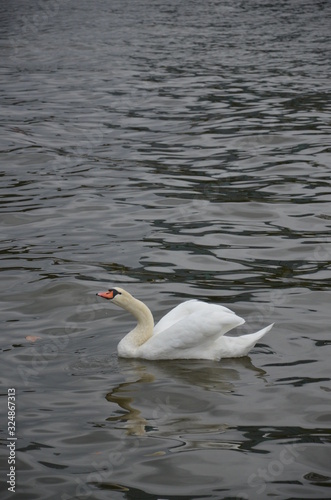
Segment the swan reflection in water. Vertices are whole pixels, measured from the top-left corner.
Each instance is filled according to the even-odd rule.
[[[220,364],[203,360],[159,361],[132,360],[118,359],[120,371],[128,378],[133,380],[120,383],[106,395],[106,399],[117,406],[116,410],[107,420],[111,422],[125,423],[126,434],[141,436],[153,431],[158,431],[162,428],[162,432],[173,434],[176,426],[176,432],[182,432],[186,429],[194,427],[196,431],[207,431],[204,415],[206,411],[213,416],[207,426],[209,431],[225,430],[227,425],[219,421],[219,413],[222,406],[223,398],[232,394],[238,395],[236,383],[245,380],[245,384],[251,383],[251,377],[261,379],[266,384],[265,371],[254,366],[249,357],[237,359],[225,360]],[[212,393],[220,394],[220,398],[216,398]]]

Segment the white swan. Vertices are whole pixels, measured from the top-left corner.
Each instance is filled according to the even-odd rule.
[[[117,287],[104,292],[97,293],[97,295],[113,302],[133,314],[137,321],[137,326],[124,337],[118,344],[118,355],[127,358],[142,358],[150,360],[181,359],[198,359],[219,360],[223,358],[240,357],[245,356],[256,343],[260,339],[272,328],[272,324],[255,333],[237,337],[223,336],[231,329],[242,324],[246,321],[239,317],[231,310],[223,306],[206,303],[198,300],[191,300],[184,302],[169,312],[154,326],[154,320],[150,309],[142,302],[136,299],[129,293],[121,288]]]

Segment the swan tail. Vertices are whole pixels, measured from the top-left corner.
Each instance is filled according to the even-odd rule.
[[[234,337],[222,336],[222,344],[221,354],[220,358],[227,358],[242,357],[247,355],[248,353],[263,336],[270,331],[274,324],[274,323],[254,333],[240,336],[238,337]]]
[[[270,331],[274,324],[274,322],[266,327],[254,333],[243,336],[242,338],[253,339],[251,340],[255,343],[251,346],[253,347],[257,341],[261,339],[264,335]]]

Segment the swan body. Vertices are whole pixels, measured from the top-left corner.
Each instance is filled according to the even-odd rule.
[[[152,313],[144,303],[136,299],[128,292],[121,288],[117,287],[104,292],[99,292],[97,295],[111,301],[131,313],[137,320],[137,326],[125,336],[118,344],[118,355],[127,358],[141,358],[150,360],[183,359],[198,359],[219,360],[223,358],[240,357],[245,356],[254,345],[272,328],[272,324],[255,333],[236,337],[224,336],[227,332],[236,327],[243,324],[245,320],[236,315],[233,311],[223,306],[208,303],[194,299],[182,303],[169,312],[154,326],[154,321]]]

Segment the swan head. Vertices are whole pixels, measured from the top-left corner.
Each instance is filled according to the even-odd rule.
[[[144,329],[151,327],[153,331],[154,322],[152,314],[148,307],[142,302],[136,299],[128,292],[120,287],[115,287],[117,288],[112,288],[105,292],[100,292],[96,294],[96,295],[105,299],[110,300],[118,306],[132,313],[138,320],[143,322]]]
[[[118,306],[131,312],[134,314],[134,310],[138,302],[129,292],[119,287],[114,288],[110,288],[107,292],[100,292],[96,295],[112,302]]]
[[[112,288],[105,292],[100,292],[96,295],[106,299],[107,300],[111,300],[116,304],[121,306],[124,301],[128,298],[131,297],[129,293],[122,289],[118,287],[114,288]]]

